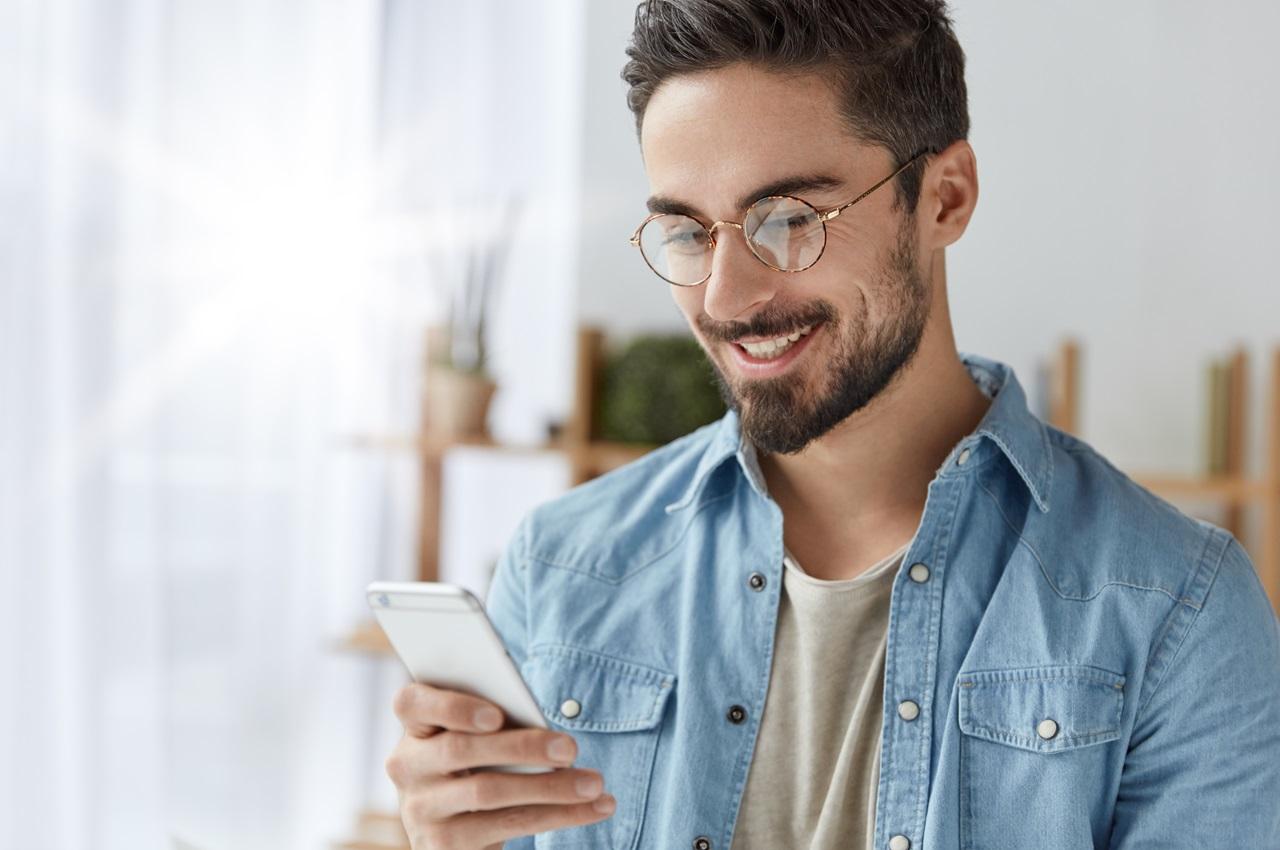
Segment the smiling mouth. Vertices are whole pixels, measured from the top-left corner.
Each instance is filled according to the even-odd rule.
[[[732,343],[757,360],[772,360],[781,357],[801,339],[810,333],[822,323],[814,323],[799,329],[788,335],[764,340],[749,342],[736,342]]]

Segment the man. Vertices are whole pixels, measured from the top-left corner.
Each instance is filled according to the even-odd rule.
[[[488,598],[489,612],[553,729],[488,732],[471,718],[484,701],[419,684],[396,699],[407,733],[388,763],[415,846],[482,847],[544,847],[749,848],[1280,848],[1280,629],[1244,549],[1227,531],[1185,515],[1129,480],[1088,445],[1037,420],[1009,366],[955,349],[947,301],[944,249],[964,234],[979,191],[968,126],[962,55],[941,0],[670,0],[641,6],[625,72],[653,198],[632,243],[663,280],[710,358],[731,411],[724,418],[528,515],[499,565]],[[511,776],[471,768],[513,762],[561,766],[552,774]],[[555,760],[543,748],[567,733],[568,758]]]

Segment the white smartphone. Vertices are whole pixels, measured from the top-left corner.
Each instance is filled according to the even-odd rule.
[[[549,728],[541,710],[478,599],[464,588],[447,583],[427,582],[373,582],[366,587],[366,596],[376,618],[412,679],[435,687],[460,691],[489,700],[503,710],[508,726]],[[487,769],[519,773],[550,773],[553,767],[536,765],[494,765]]]

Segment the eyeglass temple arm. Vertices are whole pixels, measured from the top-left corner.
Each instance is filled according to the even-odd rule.
[[[821,215],[821,220],[825,222],[835,218],[844,210],[857,203],[872,193],[883,185],[896,177],[926,153],[922,151],[908,160],[893,173],[875,184],[851,201]]]

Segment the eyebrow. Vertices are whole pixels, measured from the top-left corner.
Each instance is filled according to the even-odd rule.
[[[736,212],[742,213],[760,198],[772,195],[795,195],[802,193],[827,190],[845,186],[845,181],[833,175],[817,173],[788,176],[771,182],[743,195],[737,203]],[[678,199],[662,195],[654,195],[647,200],[647,207],[650,213],[678,213],[697,218],[702,217],[700,211],[691,205]]]

